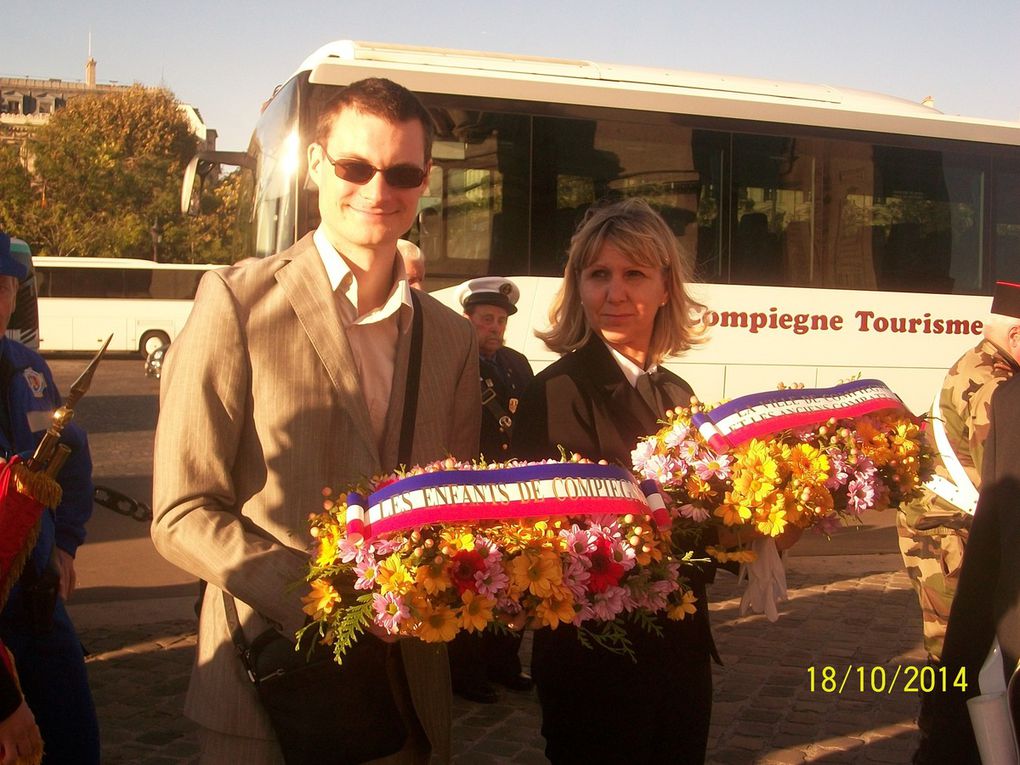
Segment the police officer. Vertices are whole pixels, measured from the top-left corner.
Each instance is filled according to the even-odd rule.
[[[483,407],[480,447],[482,454],[492,462],[506,459],[514,415],[520,395],[534,376],[525,355],[503,345],[508,318],[517,312],[516,304],[520,295],[518,288],[511,280],[501,277],[482,277],[470,280],[461,285],[457,294],[465,315],[474,325],[478,341],[480,360],[480,379]]]
[[[85,536],[85,524],[92,512],[92,466],[86,435],[74,422],[65,427],[61,440],[71,448],[71,454],[57,477],[64,496],[55,511],[45,511],[40,522],[38,540],[0,616],[0,639],[13,655],[24,697],[40,729],[45,749],[43,763],[78,765],[100,762],[98,725],[86,673],[82,648],[64,605],[75,586],[74,555]],[[10,237],[0,232],[0,449],[5,457],[32,452],[52,420],[53,412],[62,402],[47,364],[37,353],[3,335],[13,309],[19,281],[26,276],[26,269],[10,255]]]
[[[508,279],[500,277],[482,277],[467,281],[456,291],[465,315],[475,327],[480,355],[480,382],[483,406],[480,440],[481,454],[492,463],[507,459],[514,417],[519,396],[534,375],[525,355],[503,345],[508,316],[515,315],[520,294],[516,285]],[[518,653],[522,637],[520,633],[500,634],[487,631],[480,634],[460,633],[448,647],[454,692],[467,699],[482,703],[493,703],[499,698],[493,682],[514,690],[529,690],[532,685],[531,679],[522,674]]]
[[[984,325],[982,342],[962,355],[947,374],[933,410],[929,437],[936,452],[935,476],[926,484],[921,497],[897,510],[897,524],[901,553],[921,605],[925,648],[931,661],[940,661],[951,605],[956,589],[980,482],[984,443],[989,432],[992,395],[999,386],[1020,370],[1020,285],[1000,282],[995,288],[990,315]]]

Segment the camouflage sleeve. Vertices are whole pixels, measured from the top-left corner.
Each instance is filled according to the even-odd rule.
[[[966,424],[968,436],[968,446],[973,461],[974,469],[975,486],[980,487],[980,477],[985,445],[990,428],[992,396],[997,388],[1006,378],[996,374],[989,378],[987,382],[974,392],[969,401]]]

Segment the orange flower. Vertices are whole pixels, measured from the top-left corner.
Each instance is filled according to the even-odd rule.
[[[426,642],[449,642],[454,638],[458,630],[458,620],[453,610],[446,606],[425,602],[420,611],[421,622],[416,632],[419,638]]]
[[[465,590],[462,594],[463,605],[460,611],[460,626],[469,632],[481,631],[493,620],[493,611],[496,601],[486,597],[478,595],[473,590]]]
[[[303,611],[314,619],[321,619],[331,613],[335,605],[340,602],[341,597],[329,581],[317,579],[311,583],[311,592],[302,598]]]

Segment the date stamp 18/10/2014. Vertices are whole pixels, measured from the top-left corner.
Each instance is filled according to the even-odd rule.
[[[807,667],[809,692],[830,694],[857,693],[873,693],[890,694],[894,692],[911,693],[925,693],[955,691],[963,692],[968,688],[965,668],[950,670],[945,666],[922,665],[868,666],[851,664],[845,667],[828,665]]]

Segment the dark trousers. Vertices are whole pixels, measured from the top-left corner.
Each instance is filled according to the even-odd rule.
[[[546,740],[546,755],[552,763],[620,764],[667,763],[681,765],[704,763],[711,712],[712,688],[709,650],[696,650],[671,636],[656,638],[630,630],[635,643],[636,663],[628,657],[615,655],[599,648],[587,649],[580,644],[575,628],[560,626],[557,630],[541,629],[534,636],[533,673],[542,710],[542,733]]]
[[[43,634],[34,634],[22,601],[20,588],[16,587],[0,618],[0,636],[13,655],[24,695],[40,729],[44,745],[44,765],[98,765],[100,758],[99,732],[95,709],[87,677],[82,647],[62,601],[57,599],[52,628]]]
[[[477,688],[486,682],[502,682],[516,679],[521,673],[521,666],[518,654],[523,636],[523,632],[498,633],[487,631],[480,633],[469,633],[462,631],[447,646],[449,657],[452,683],[455,690],[466,688]]]

